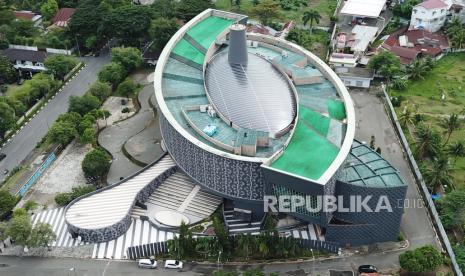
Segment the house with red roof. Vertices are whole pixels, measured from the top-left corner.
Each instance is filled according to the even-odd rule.
[[[388,37],[381,46],[381,48],[390,51],[394,54],[399,57],[402,64],[410,64],[415,58],[429,56],[434,58],[438,58],[445,52],[449,51],[449,42],[446,36],[441,33],[433,33],[423,29],[413,29],[401,28]]]
[[[14,15],[17,21],[18,20],[32,21],[36,27],[42,22],[42,16],[31,11],[22,10],[20,11],[14,11]]]
[[[60,27],[67,27],[70,20],[75,11],[75,9],[73,8],[60,8],[55,15],[51,20],[53,26]]]

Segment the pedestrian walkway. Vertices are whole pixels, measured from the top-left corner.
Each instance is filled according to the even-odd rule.
[[[126,233],[116,239],[107,242],[94,244],[92,258],[97,258],[102,259],[106,258],[111,259],[127,259],[126,252],[128,247],[173,239],[175,233],[159,230],[147,222],[139,219],[132,218],[132,224]],[[79,241],[80,239],[73,239],[68,231],[68,226],[65,221],[64,212],[64,207],[60,208],[47,210],[33,215],[31,218],[33,225],[37,224],[39,222],[50,224],[57,237],[57,238],[52,244],[53,247],[74,247],[91,243]]]

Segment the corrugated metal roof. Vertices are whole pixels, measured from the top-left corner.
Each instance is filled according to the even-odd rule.
[[[207,92],[216,108],[234,124],[244,128],[252,129],[272,133],[277,133],[287,128],[292,122],[296,115],[296,102],[291,85],[282,73],[277,70],[271,63],[262,58],[250,53],[247,66],[239,65],[236,64],[232,65],[228,62],[228,56],[226,51],[219,54],[209,63],[206,73],[206,84]]]

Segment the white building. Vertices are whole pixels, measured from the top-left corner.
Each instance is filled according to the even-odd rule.
[[[410,25],[413,28],[423,28],[431,32],[437,32],[444,25],[446,21],[451,19],[454,17],[458,17],[462,23],[465,23],[465,0],[427,0],[415,6],[412,10]]]
[[[412,12],[410,24],[412,28],[423,28],[431,32],[435,32],[439,31],[444,24],[448,13],[449,5],[441,0],[427,0],[413,7]]]

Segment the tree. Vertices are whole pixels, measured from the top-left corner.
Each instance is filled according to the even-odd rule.
[[[16,80],[17,75],[16,71],[12,65],[12,64],[8,58],[4,55],[0,53],[0,82],[10,83]]]
[[[263,0],[258,4],[254,7],[252,9],[252,14],[253,14],[258,17],[260,22],[264,25],[269,25],[275,19],[279,18],[281,15],[279,8],[279,4],[277,3],[273,0]]]
[[[56,235],[53,230],[50,224],[46,223],[42,223],[40,222],[35,225],[30,234],[27,244],[30,247],[49,247],[50,243],[56,239]]]
[[[83,116],[84,115],[93,110],[99,108],[101,103],[100,102],[98,98],[94,96],[89,94],[86,94],[80,97],[78,96],[71,96],[69,100],[69,105],[68,112],[75,112]]]
[[[391,81],[391,85],[394,89],[399,90],[404,90],[408,85],[408,80],[405,78],[398,77],[398,78],[393,79],[392,83]]]
[[[141,52],[137,48],[131,47],[116,47],[112,49],[112,62],[118,63],[122,65],[124,69],[128,72],[130,72],[137,68],[141,65],[143,61]]]
[[[59,122],[67,122],[74,126],[77,129],[82,119],[82,117],[79,113],[75,112],[68,112],[60,115],[59,116],[56,121]]]
[[[180,0],[177,5],[176,10],[177,16],[175,16],[184,20],[184,21],[188,21],[206,9],[211,8],[213,5],[211,1],[212,0]]]
[[[42,4],[40,8],[40,11],[42,15],[47,20],[49,20],[57,13],[58,9],[58,3],[54,0],[48,0]]]
[[[10,7],[6,1],[4,0],[0,0],[0,25],[8,24],[15,19],[14,15]]]
[[[68,56],[67,56],[60,54],[56,54],[58,55],[53,55],[49,57],[45,60],[44,64],[47,69],[47,71],[54,75],[56,77],[62,80],[64,79],[65,75],[71,71],[77,64],[78,63],[75,58]]]
[[[114,37],[119,39],[126,45],[139,46],[139,42],[143,40],[147,35],[147,31],[149,27],[151,18],[151,12],[149,7],[142,5],[122,5],[111,10],[108,16],[104,17],[103,26],[105,34],[109,37]]]
[[[56,121],[49,130],[48,135],[49,138],[52,143],[56,143],[60,144],[64,146],[69,144],[77,135],[77,131],[75,126],[71,123],[70,122]]]
[[[465,227],[465,204],[464,206],[465,198],[465,189],[454,189],[443,197],[438,200],[438,207],[441,220],[446,230],[452,230],[457,227],[461,228]]]
[[[465,157],[465,143],[462,141],[457,141],[457,142],[450,144],[447,149],[447,153],[454,157],[454,163],[456,162],[458,158],[463,157]]]
[[[322,16],[318,13],[318,11],[311,9],[312,10],[305,11],[302,18],[303,23],[304,27],[309,21],[310,23],[310,33],[312,32],[314,23],[315,21],[318,25]]]
[[[231,245],[229,241],[229,235],[228,231],[225,227],[224,224],[218,216],[214,216],[213,219],[213,225],[216,237],[217,237],[219,245],[219,249],[224,252],[229,252]]]
[[[12,210],[15,206],[18,200],[17,197],[9,193],[8,191],[3,190],[1,191],[0,192],[0,220],[5,218],[10,214]]]
[[[416,129],[415,134],[415,138],[416,152],[419,158],[431,157],[435,157],[439,153],[441,148],[440,141],[440,136],[437,131],[433,130],[430,126],[424,124],[420,124]]]
[[[101,81],[96,81],[96,82],[92,84],[88,91],[90,94],[96,97],[102,102],[106,100],[111,94],[111,87],[109,84],[100,82]]]
[[[2,140],[5,136],[6,132],[12,128],[15,124],[16,122],[15,113],[14,109],[10,107],[7,103],[3,102],[0,102],[0,137]]]
[[[7,235],[8,235],[12,238],[15,243],[21,245],[26,246],[28,242],[32,229],[32,225],[30,219],[30,218],[25,212],[20,214],[16,213],[11,220],[11,222],[7,230]]]
[[[368,66],[374,70],[380,75],[388,79],[389,80],[400,73],[400,62],[399,58],[392,53],[387,51],[381,51],[380,53],[370,59]]]
[[[151,6],[152,10],[153,18],[175,18],[177,14],[176,13],[177,9],[176,4],[177,6],[177,1],[167,0],[156,0]]]
[[[402,113],[399,116],[399,122],[402,127],[405,128],[411,125],[414,126],[414,118],[415,114],[410,107],[406,106]]]
[[[431,167],[428,167],[424,173],[426,183],[431,190],[436,191],[440,187],[448,186],[451,187],[452,185],[452,170],[453,170],[448,157],[444,154],[440,154],[439,156],[433,159]]]
[[[75,35],[78,40],[80,45],[84,45],[84,43],[88,38],[92,37],[101,39],[105,39],[105,36],[103,34],[103,28],[102,24],[103,20],[109,13],[109,9],[100,3],[103,1],[85,0],[80,1],[78,6],[70,20],[69,25],[70,32]]]
[[[127,97],[129,99],[135,92],[137,88],[136,84],[134,83],[132,79],[128,78],[120,84],[117,89],[117,94],[123,96]]]
[[[123,81],[127,74],[121,64],[113,62],[110,63],[106,65],[105,65],[103,69],[99,72],[98,77],[100,82],[106,82],[111,84],[113,89],[117,89],[115,88]]]
[[[414,79],[424,79],[424,75],[427,71],[431,70],[430,69],[423,59],[417,58],[412,62],[412,63],[407,66],[406,71],[409,78]]]
[[[79,137],[79,142],[82,144],[92,144],[95,142],[95,138],[96,134],[94,129],[92,128],[86,128]]]
[[[456,130],[460,129],[462,122],[458,115],[456,114],[452,114],[446,118],[442,118],[444,119],[440,122],[440,124],[445,130],[447,137],[445,142],[444,143],[445,146],[449,141],[451,134]]]
[[[161,51],[169,40],[175,33],[179,27],[176,19],[172,18],[164,18],[160,17],[151,21],[149,32],[150,37],[153,41],[152,48],[156,51]]]
[[[435,271],[443,262],[443,258],[441,254],[437,249],[430,245],[427,245],[413,250],[409,250],[399,256],[400,266],[409,272],[416,272],[418,273]]]
[[[82,163],[82,168],[86,177],[95,177],[101,179],[108,171],[110,167],[110,159],[105,151],[101,149],[97,148],[88,153],[85,157]]]
[[[456,16],[454,16],[446,28],[446,33],[448,37],[452,43],[452,47],[460,49],[464,46],[465,40],[465,32],[464,27],[461,22],[460,18]]]

